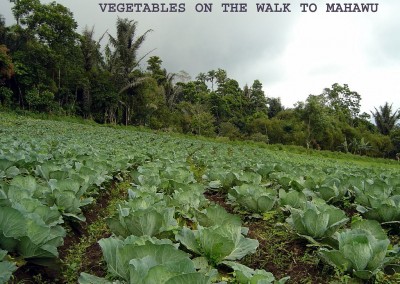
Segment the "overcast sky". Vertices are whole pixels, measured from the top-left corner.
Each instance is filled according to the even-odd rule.
[[[368,112],[388,101],[396,108],[400,108],[400,0],[373,0],[379,4],[377,13],[327,13],[325,3],[330,1],[300,1],[296,0],[280,1],[271,1],[271,3],[290,3],[291,13],[257,13],[255,3],[263,1],[253,0],[242,0],[237,2],[247,3],[247,13],[222,13],[221,4],[225,0],[159,0],[152,1],[146,0],[125,1],[111,0],[60,0],[56,2],[70,8],[79,25],[79,33],[86,26],[94,26],[98,37],[107,30],[111,33],[115,33],[115,24],[117,17],[129,18],[139,22],[139,31],[143,34],[148,28],[153,30],[140,50],[142,54],[156,48],[152,55],[160,56],[167,71],[174,72],[185,70],[194,78],[200,73],[219,68],[226,69],[229,77],[237,80],[242,87],[246,84],[251,85],[256,78],[262,82],[266,95],[270,97],[280,97],[285,106],[290,107],[298,101],[304,101],[309,94],[320,94],[323,89],[335,83],[348,84],[351,90],[356,91],[362,96],[362,111]],[[185,13],[102,13],[99,3],[124,3],[186,3]],[[13,24],[10,0],[0,0],[1,8],[0,13],[6,17],[7,24]],[[209,13],[198,13],[194,11],[196,3],[213,3],[213,11]],[[314,13],[301,13],[299,2],[318,4],[318,10]],[[338,0],[334,3],[361,3],[362,1],[348,1]],[[225,3],[235,3],[230,0]]]

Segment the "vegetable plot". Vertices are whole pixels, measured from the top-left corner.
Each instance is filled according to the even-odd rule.
[[[131,183],[126,192],[126,198],[113,205],[114,211],[104,218],[108,233],[97,240],[102,253],[101,265],[104,275],[97,274],[93,271],[80,271],[79,283],[282,283],[299,280],[282,273],[270,273],[262,259],[252,262],[247,260],[259,257],[260,250],[267,251],[268,245],[262,234],[255,234],[253,223],[270,224],[274,218],[280,219],[269,230],[279,228],[307,252],[316,270],[321,270],[327,283],[340,277],[349,277],[379,283],[380,279],[397,278],[396,270],[400,265],[399,237],[398,223],[400,219],[400,168],[396,166],[371,166],[316,158],[311,156],[277,152],[255,147],[210,142],[128,130],[80,125],[60,122],[40,121],[23,118],[18,122],[1,116],[0,157],[0,283],[6,283],[28,263],[45,266],[62,264],[59,255],[66,236],[73,233],[70,226],[87,222],[86,206],[96,204],[100,195],[113,189],[110,185],[127,180]],[[386,274],[388,266],[393,275]]]

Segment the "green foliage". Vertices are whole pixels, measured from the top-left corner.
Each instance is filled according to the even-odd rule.
[[[228,122],[222,122],[219,127],[219,135],[225,137],[227,137],[232,140],[239,139],[241,136],[240,130],[234,125],[232,123]]]
[[[318,240],[332,236],[335,232],[349,220],[343,211],[333,206],[323,203],[319,204],[315,204],[312,202],[307,202],[304,207],[305,208],[299,209],[291,208],[291,216],[286,220],[300,236],[304,237],[312,242],[316,242],[313,240]]]
[[[252,134],[249,138],[254,141],[258,142],[262,142],[267,144],[269,143],[269,139],[267,135],[262,134],[258,132],[253,134]]]
[[[250,239],[243,236],[241,227],[231,223],[227,223],[222,225],[216,225],[206,228],[199,226],[197,230],[191,230],[185,227],[176,235],[176,239],[184,245],[188,249],[198,255],[204,256],[211,264],[216,265],[220,263],[224,260],[235,260],[240,259],[247,255],[255,252],[259,244],[257,240]]]
[[[277,281],[273,275],[273,274],[264,270],[254,270],[244,265],[230,261],[225,261],[222,263],[232,268],[234,271],[235,280],[241,284],[256,284],[260,283],[269,284],[284,284],[288,281],[290,277],[285,277]]]
[[[3,78],[8,79],[10,79],[14,73],[14,66],[12,60],[12,59],[8,53],[9,51],[5,45],[0,44],[0,84],[1,82],[2,84]]]
[[[104,239],[100,240],[99,243],[106,261],[109,273],[114,277],[132,283],[187,283],[184,281],[190,281],[190,283],[211,283],[209,276],[196,272],[194,264],[187,254],[177,249],[170,241],[153,239],[146,237],[139,238],[135,237],[129,237],[123,240],[112,238]],[[94,280],[97,283],[110,283],[97,277],[91,276],[85,273],[82,273],[78,283],[93,283]]]
[[[120,207],[118,211],[118,215],[107,219],[107,223],[113,233],[118,236],[126,237],[130,235],[138,236],[142,236],[146,235],[150,236],[154,236],[166,231],[170,231],[177,228],[177,223],[174,217],[174,208],[169,208],[164,205],[166,204],[153,204],[152,207],[144,208],[137,208],[133,206],[136,202],[131,205],[132,207],[124,208]]]
[[[1,106],[5,107],[9,107],[11,105],[13,94],[12,90],[6,87],[2,86],[0,86],[0,100]]]
[[[393,106],[386,102],[384,106],[380,106],[378,111],[375,107],[375,112],[372,113],[373,116],[377,127],[380,133],[384,135],[389,135],[392,130],[393,130],[396,123],[399,118],[399,114],[397,110],[393,112],[392,107]]]
[[[250,140],[261,142],[303,146],[309,149],[351,152],[360,155],[395,158],[399,150],[397,140],[384,138],[377,134],[377,130],[387,136],[394,130],[399,115],[387,105],[373,113],[377,126],[369,122],[368,113],[359,114],[361,96],[346,85],[334,84],[319,95],[310,95],[305,102],[299,102],[297,107],[285,109],[279,98],[266,97],[262,82],[257,79],[249,86],[240,87],[237,79],[229,77],[226,70],[219,68],[200,73],[193,81],[186,72],[171,73],[161,66],[163,61],[157,54],[148,58],[146,68],[140,70],[139,65],[151,51],[140,58],[139,50],[152,30],[147,30],[142,34],[138,34],[138,22],[121,18],[116,21],[116,34],[105,34],[98,40],[94,39],[94,29],[85,29],[80,35],[76,32],[77,24],[70,10],[57,2],[45,3],[38,1],[19,0],[14,3],[12,10],[17,22],[14,26],[6,27],[4,21],[0,25],[0,84],[12,91],[0,90],[0,102],[3,107],[32,110],[36,112],[78,116],[107,124],[140,125],[163,131],[173,131],[211,137],[218,135],[234,140]],[[355,146],[351,149],[346,149],[343,144],[345,140]],[[108,40],[102,52],[101,41],[106,35]]]
[[[350,90],[347,84],[345,84],[342,86],[336,83],[332,85],[332,88],[325,88],[323,94],[322,94],[326,101],[327,106],[330,108],[339,119],[347,122],[352,125],[354,120],[358,115],[360,111],[360,106],[361,96],[356,92]]]
[[[198,105],[196,105],[193,109],[193,114],[191,118],[191,123],[192,133],[205,136],[214,136],[215,134],[215,125],[214,127],[215,118],[207,111]]]
[[[58,257],[57,247],[61,246],[63,242],[63,237],[65,237],[65,232],[63,228],[59,226],[50,226],[44,223],[42,219],[36,215],[24,213],[24,214],[14,208],[6,207],[0,207],[1,218],[0,219],[0,246],[10,252],[17,252],[24,258],[28,259],[33,262],[48,265],[54,264],[54,259]]]
[[[383,200],[393,200],[396,208],[399,188],[397,163],[336,153],[305,151],[298,147],[268,145],[260,146],[236,142],[221,143],[206,138],[198,139],[138,131],[132,128],[110,127],[42,120],[2,113],[0,117],[1,134],[0,169],[0,247],[15,259],[6,258],[2,261],[24,260],[42,264],[57,263],[57,253],[63,238],[63,226],[70,224],[84,224],[79,218],[88,212],[85,207],[94,199],[100,201],[88,208],[99,208],[99,222],[92,223],[78,245],[72,247],[65,260],[62,282],[76,283],[80,271],[84,266],[86,255],[98,238],[110,235],[105,219],[116,221],[111,227],[115,234],[112,239],[124,242],[123,237],[134,238],[134,242],[122,246],[126,252],[132,247],[152,244],[157,241],[149,235],[171,238],[163,241],[173,246],[171,240],[179,240],[182,250],[194,252],[189,258],[196,271],[171,276],[177,281],[194,278],[208,281],[212,273],[209,264],[223,271],[222,262],[237,260],[255,269],[240,271],[249,280],[272,276],[258,268],[270,263],[279,268],[279,275],[283,276],[290,265],[303,264],[312,271],[317,268],[317,260],[280,222],[284,221],[286,212],[276,207],[275,211],[264,213],[271,206],[296,207],[300,212],[301,229],[307,228],[315,238],[325,234],[331,236],[330,230],[342,222],[343,212],[316,199],[321,197],[351,213],[357,204],[371,211],[378,201],[382,207],[388,205]],[[241,201],[245,208],[254,208],[263,218],[255,219],[247,214],[241,216],[229,213],[220,206],[210,205],[214,201],[237,213],[225,199],[228,192],[236,194],[235,203]],[[137,267],[145,277],[160,277],[157,261],[136,257],[128,260],[128,271],[130,276],[130,260],[137,259]],[[383,264],[390,260],[391,267],[397,263],[392,261],[398,252],[395,226],[391,225],[392,243]],[[106,280],[83,274],[81,280],[101,283]],[[109,187],[108,180],[124,181],[121,187]],[[128,281],[109,272],[110,281]],[[339,240],[329,241],[334,250],[339,250]],[[112,200],[106,210],[101,210],[108,198]],[[243,227],[239,217],[243,217],[249,229]],[[221,276],[217,281],[237,281],[231,278],[226,279]],[[155,263],[157,268],[140,270]],[[99,259],[95,259],[96,265],[104,263]],[[390,213],[389,207],[385,207],[384,213]],[[263,244],[258,248],[256,238]],[[131,233],[143,236],[134,237]]]
[[[387,249],[390,242],[387,238],[385,233],[377,222],[363,220],[352,224],[352,229],[348,229],[338,234],[338,249],[336,250],[320,249],[320,254],[323,259],[341,270],[353,273],[357,277],[363,279],[369,279],[379,271],[383,264]]]
[[[355,202],[357,205],[357,210],[369,219],[376,220],[380,222],[400,222],[400,194],[395,189],[393,185],[388,182],[378,180],[373,182],[366,180],[354,186],[355,198]]]
[[[255,184],[242,184],[241,186],[237,186],[232,188],[229,192],[229,197],[235,202],[249,211],[253,213],[257,213],[261,214],[270,211],[274,206],[277,200],[277,194],[275,190],[266,188],[262,186]]]
[[[13,272],[17,270],[17,266],[12,262],[8,260],[7,255],[7,251],[1,250],[0,248],[0,283],[6,283],[11,279],[12,275]]]

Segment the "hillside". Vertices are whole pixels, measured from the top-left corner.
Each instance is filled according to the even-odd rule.
[[[126,283],[240,283],[273,283],[274,279],[289,283],[342,283],[349,280],[358,283],[398,283],[400,275],[394,273],[400,264],[399,238],[400,202],[400,164],[392,161],[317,151],[294,153],[299,149],[260,143],[232,142],[140,131],[131,127],[115,127],[60,121],[42,120],[0,112],[0,270],[0,284],[8,279],[12,283],[28,279],[38,283],[83,283],[110,283],[113,279]]]

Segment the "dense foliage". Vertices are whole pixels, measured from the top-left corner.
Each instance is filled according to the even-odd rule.
[[[372,113],[376,126],[370,122],[371,116],[360,112],[361,95],[350,89],[348,85],[334,84],[317,95],[310,95],[305,102],[298,102],[295,107],[285,109],[278,98],[267,97],[259,80],[242,87],[221,68],[198,74],[194,80],[185,72],[170,73],[162,67],[161,58],[147,54],[141,57],[139,50],[146,37],[151,36],[151,29],[140,35],[137,31],[138,22],[126,19],[117,19],[115,36],[105,32],[100,39],[95,39],[95,29],[86,28],[80,35],[77,31],[77,24],[68,8],[54,2],[43,4],[38,0],[16,0],[12,10],[18,24],[6,27],[4,20],[0,19],[0,107],[61,115],[81,116],[102,123],[142,125],[155,129],[208,136],[222,136],[231,139],[248,139],[268,143],[278,143],[303,146],[308,148],[347,152],[363,155],[394,158],[400,151],[399,127],[397,123],[399,115],[388,103],[375,109]]]

